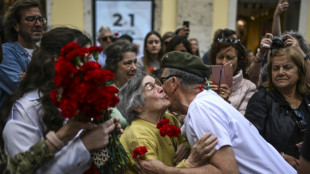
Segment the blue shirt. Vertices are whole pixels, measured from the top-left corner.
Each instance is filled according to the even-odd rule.
[[[3,61],[0,65],[0,109],[1,109],[8,95],[12,94],[18,87],[20,82],[20,77],[19,77],[21,72],[25,72],[27,71],[27,67],[30,61],[28,58],[28,53],[17,41],[15,42],[9,42],[2,44],[3,57]]]

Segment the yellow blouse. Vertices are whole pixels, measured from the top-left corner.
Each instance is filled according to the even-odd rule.
[[[133,158],[132,153],[135,148],[139,146],[146,146],[148,151],[145,155],[145,159],[157,159],[161,161],[168,166],[176,166],[173,162],[174,157],[175,153],[174,147],[171,140],[168,136],[162,137],[159,132],[159,129],[157,129],[155,124],[149,122],[141,119],[135,119],[131,124],[127,126],[122,135],[120,141],[127,153],[130,159],[131,163],[129,163],[126,173],[138,173],[135,167],[136,160]],[[191,148],[186,138],[181,133],[178,138],[173,138],[177,146],[183,143],[189,148]],[[165,117],[169,119],[171,124],[179,126],[177,119],[172,115],[166,112]],[[186,167],[183,159],[183,161],[179,163],[176,167]]]

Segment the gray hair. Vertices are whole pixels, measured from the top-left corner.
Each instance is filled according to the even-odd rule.
[[[99,38],[101,34],[107,32],[108,31],[112,32],[110,28],[107,26],[101,26],[97,33],[97,38]]]
[[[133,44],[126,40],[119,40],[109,45],[105,51],[106,55],[106,64],[104,68],[108,70],[111,70],[114,74],[117,70],[117,63],[123,60],[123,53],[130,52],[135,52],[137,55],[137,47]]]
[[[120,90],[118,94],[120,101],[117,106],[118,111],[119,110],[126,120],[128,124],[132,124],[131,123],[139,114],[138,112],[133,109],[136,108],[143,106],[145,104],[145,100],[143,96],[142,95],[142,90],[141,85],[143,80],[147,75],[146,73],[142,72],[141,72],[132,77]]]
[[[171,75],[175,75],[179,80],[181,85],[185,86],[185,87],[198,84],[202,84],[204,81],[204,79],[194,74],[186,72],[186,71],[181,70],[173,68],[167,68],[167,76]]]

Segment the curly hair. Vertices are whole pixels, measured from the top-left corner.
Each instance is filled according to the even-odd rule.
[[[241,69],[243,72],[243,76],[244,78],[248,78],[248,76],[246,73],[246,67],[248,63],[247,63],[248,61],[246,57],[246,51],[245,47],[241,44],[241,42],[236,43],[228,42],[217,42],[212,45],[210,52],[210,65],[215,65],[216,63],[216,56],[222,49],[227,48],[231,46],[236,50],[238,59],[236,71],[232,73],[234,73],[235,76]]]
[[[47,128],[45,133],[51,130],[55,131],[59,130],[62,126],[64,120],[59,110],[55,107],[50,98],[50,91],[56,89],[56,88],[53,82],[53,79],[55,75],[55,70],[54,68],[55,60],[60,54],[61,48],[68,43],[76,40],[79,35],[83,35],[83,33],[77,30],[64,27],[60,27],[52,30],[49,32],[44,34],[41,40],[41,47],[34,51],[32,58],[28,66],[27,74],[21,82],[19,87],[15,93],[9,97],[1,113],[0,127],[1,135],[6,122],[13,105],[15,101],[24,96],[25,93],[38,89],[39,95],[39,100],[42,106],[38,112],[38,116],[42,117],[44,123]],[[3,141],[1,138],[1,145],[3,145]]]
[[[310,93],[309,89],[310,89],[306,79],[306,72],[307,70],[305,66],[305,62],[301,53],[294,47],[286,47],[288,48],[283,48],[274,50],[271,55],[269,64],[268,65],[268,81],[263,85],[266,87],[272,90],[274,90],[276,88],[273,83],[272,80],[272,69],[273,61],[274,57],[285,56],[286,56],[292,60],[297,67],[298,69],[298,78],[299,78],[296,85],[296,93],[299,98],[302,99],[302,95],[307,95]]]
[[[117,64],[121,61],[123,60],[123,54],[127,52],[134,52],[137,54],[138,51],[136,46],[128,41],[126,40],[122,40],[122,39],[115,42],[108,46],[105,52],[106,54],[106,64],[104,68],[113,72],[114,73],[116,73],[117,69]]]
[[[15,1],[15,3],[10,6],[4,17],[4,22],[3,20],[4,26],[4,30],[6,39],[9,41],[17,41],[18,37],[18,33],[15,29],[14,27],[17,22],[18,24],[21,20],[21,10],[30,8],[34,7],[38,7],[42,15],[44,14],[43,12],[40,4],[39,1],[35,0],[18,0],[20,1]]]

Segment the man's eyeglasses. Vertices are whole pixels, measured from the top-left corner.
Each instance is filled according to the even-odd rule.
[[[222,43],[223,42],[229,42],[235,44],[240,42],[240,39],[236,38],[218,38],[218,42]]]
[[[304,132],[306,130],[307,124],[303,114],[300,110],[296,109],[294,109],[295,116],[294,119],[297,125],[301,132]]]
[[[156,87],[156,86],[160,86],[161,88],[162,84],[159,80],[155,80],[155,83],[147,82],[144,86],[144,91],[150,92],[154,92]]]
[[[112,36],[107,36],[105,37],[101,37],[99,38],[102,42],[106,42],[109,38],[111,41],[115,38]]]
[[[27,23],[31,25],[36,24],[37,20],[38,21],[42,24],[45,25],[47,21],[46,18],[42,17],[29,16],[24,18]]]
[[[165,83],[164,82],[164,80],[166,80],[170,78],[176,76],[174,77],[179,77],[180,79],[180,76],[178,75],[168,75],[170,76],[162,77],[160,79],[161,84]]]

